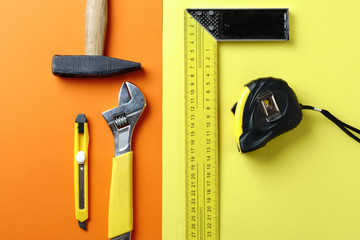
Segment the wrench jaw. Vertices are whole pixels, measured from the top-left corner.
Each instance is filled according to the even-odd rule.
[[[114,137],[115,147],[115,157],[130,151],[131,149],[131,141],[132,133],[137,121],[138,120],[146,105],[145,99],[143,95],[139,89],[134,85],[130,83],[126,82],[122,86],[120,90],[119,99],[119,106],[113,109],[103,112],[102,114],[109,126],[112,131]]]
[[[143,108],[145,104],[145,99],[141,91],[134,85],[128,82],[124,82],[126,83],[123,83],[119,93],[119,106],[127,103],[131,103],[131,104],[134,109],[137,108]]]
[[[124,112],[122,106],[120,106],[103,113],[103,117],[106,119],[109,126],[113,134],[115,145],[115,157],[130,151],[131,149],[131,139],[134,127],[135,127],[136,123],[140,116],[143,110],[143,108],[127,115]]]

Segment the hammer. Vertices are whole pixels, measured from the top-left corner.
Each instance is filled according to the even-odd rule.
[[[106,77],[141,69],[141,65],[140,63],[103,56],[105,36],[107,20],[107,0],[87,0],[86,4],[85,33],[85,55],[55,55],[52,60],[52,73],[55,75],[65,77]]]

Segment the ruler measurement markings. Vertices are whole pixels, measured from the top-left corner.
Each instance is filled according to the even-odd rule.
[[[186,124],[186,164],[187,174],[186,219],[187,239],[217,239],[217,198],[216,194],[218,192],[212,188],[217,188],[216,171],[217,153],[216,146],[217,128],[216,85],[216,67],[213,63],[216,59],[216,42],[209,45],[209,39],[205,39],[205,35],[204,30],[188,13],[185,17],[186,24],[185,35],[185,78]],[[196,188],[196,194],[192,195],[191,189]],[[202,103],[202,108],[198,108],[200,100]],[[194,27],[196,32],[194,37]],[[196,170],[194,164],[196,161]],[[196,173],[196,177],[192,175]]]
[[[199,63],[198,67],[201,67],[202,65],[201,57],[202,51],[202,39],[203,41],[202,32],[202,26],[201,26],[198,24],[196,24],[197,28],[197,35],[199,38],[198,40],[197,38],[197,43],[198,49],[197,54],[198,52],[197,60],[198,58]]]
[[[196,218],[195,211],[196,199],[192,192],[196,190],[196,181],[195,176],[192,172],[196,169],[192,160],[189,168],[187,160],[187,166],[188,170],[187,179],[191,181],[190,189],[187,190],[187,195],[191,196],[190,202],[190,206],[188,206],[188,202],[186,202],[187,206],[187,209],[190,209],[190,215],[191,219],[190,223],[186,218],[188,227],[187,231],[190,232],[192,238],[196,238],[197,234],[193,231],[197,228],[194,224],[196,224]],[[191,37],[196,35],[192,32],[186,32],[186,50],[185,48],[187,54],[186,58],[186,62],[190,63],[195,60],[191,53],[194,53],[194,49],[189,49],[188,46],[194,45],[194,39],[191,39]],[[190,109],[193,109],[194,99],[193,95],[194,93],[190,87],[190,91],[185,94],[186,102],[190,102]],[[193,70],[197,68],[190,64],[190,69],[186,68],[186,77],[193,80],[194,76]],[[193,145],[192,138],[190,138],[186,145],[187,149],[190,144],[192,150],[193,149]],[[187,127],[187,132],[194,127],[192,122],[189,122],[189,124]],[[185,30],[191,30],[191,26],[187,26]],[[194,85],[191,81],[189,86],[193,86]],[[188,149],[185,151],[188,152]]]
[[[196,203],[197,199],[193,193],[194,190],[191,190],[191,213],[190,211],[191,219],[196,222],[195,223],[191,223],[191,238],[195,239],[196,237],[197,239],[198,232],[195,230],[199,228],[197,227],[196,226],[197,222],[196,207]],[[190,86],[185,86],[190,89],[190,92],[187,92],[186,97],[190,94],[191,98],[190,104],[190,108],[192,108],[194,103],[193,99],[195,98],[191,95],[195,94],[192,88],[196,83],[194,84],[190,81],[190,82],[185,84],[190,84]],[[187,49],[186,53],[190,55],[190,58],[187,57],[186,60],[191,64],[194,64],[194,60],[196,59],[191,53],[197,52],[193,48],[191,49]],[[195,182],[199,181],[194,179],[195,177],[194,173],[193,172],[191,172],[195,170],[195,168],[192,168],[193,164],[190,169],[188,169],[189,172],[192,180],[195,180],[192,186],[195,187],[196,192],[198,192],[197,185],[196,186]],[[192,149],[196,149],[192,147],[195,143],[193,139],[194,135],[195,134],[191,134],[189,140],[188,144],[190,144]],[[193,82],[195,74],[196,73],[190,73],[190,75],[188,74],[187,73],[187,77],[191,79]],[[187,40],[187,46],[191,46],[191,42],[193,46],[194,40],[195,39],[191,39]],[[189,122],[190,124],[190,129],[191,129],[195,126],[191,118]],[[191,32],[188,34],[186,34],[186,37],[196,36]],[[187,29],[191,30],[195,26],[190,24]],[[197,63],[196,61],[195,64],[195,68],[192,68],[192,69],[196,69]],[[191,163],[194,160],[192,156],[191,157]],[[191,151],[190,154],[195,153],[195,151]],[[190,116],[192,119],[192,112]],[[190,70],[192,66],[190,64]],[[187,135],[189,131],[187,129]],[[198,172],[197,168],[196,166],[196,170]],[[189,70],[187,67],[186,70]],[[188,102],[188,100],[185,101]],[[195,80],[196,82],[196,77]]]
[[[195,48],[196,55],[197,55],[195,59],[196,59],[196,72],[197,70],[196,79],[196,108],[199,108],[199,77],[198,70],[201,66],[201,60],[198,55],[200,50],[201,50],[201,47],[198,46],[199,40],[199,35],[201,39],[201,37],[200,32],[201,34],[201,29],[199,29],[199,26],[195,24],[196,28],[195,42],[196,50]]]
[[[203,105],[203,109],[205,109],[205,79],[204,75],[205,71],[205,51],[201,51],[202,57],[204,59],[202,69],[202,80],[203,92],[202,90],[203,97],[202,101]],[[203,34],[201,39],[202,45],[205,45],[205,40]],[[202,28],[201,25],[200,27]]]
[[[205,211],[203,211],[203,223],[204,221],[203,228],[203,233],[207,232],[206,231],[205,229],[206,223]],[[203,179],[204,177],[203,182],[203,187],[205,190],[205,163],[203,163]],[[207,206],[205,204],[205,198],[207,197],[204,197],[203,202],[203,206]]]
[[[197,177],[197,206],[199,206],[199,199],[198,195],[199,196],[198,192],[199,190],[198,185],[199,187],[199,178]],[[199,226],[201,223],[201,221],[199,221],[198,224],[197,232],[198,236],[200,235],[199,230]],[[200,212],[198,208],[197,211],[197,219],[200,219]],[[198,174],[199,172],[198,163],[197,165],[197,176],[199,176]]]

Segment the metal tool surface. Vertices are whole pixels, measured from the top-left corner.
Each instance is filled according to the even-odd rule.
[[[289,40],[289,10],[286,8],[259,8],[255,9],[187,9],[187,12],[207,31],[218,41],[278,41]]]
[[[133,84],[126,82],[121,87],[119,95],[119,106],[110,110],[103,112],[102,114],[109,126],[113,134],[115,143],[115,151],[113,161],[109,204],[108,227],[108,237],[112,239],[121,240],[129,240],[133,229],[133,207],[132,184],[132,167],[133,153],[131,150],[131,139],[134,128],[138,120],[146,105],[145,98],[141,91]]]
[[[78,221],[79,227],[85,230],[87,229],[86,222],[88,218],[88,156],[89,134],[88,125],[86,117],[84,114],[78,114],[75,124],[74,145],[74,179],[75,201],[75,208],[76,218]]]
[[[105,36],[107,21],[107,0],[87,0],[86,5],[85,34],[85,55],[55,55],[52,60],[52,71],[54,75],[65,77],[106,77],[141,69],[141,65],[140,63],[103,56],[104,48]]]

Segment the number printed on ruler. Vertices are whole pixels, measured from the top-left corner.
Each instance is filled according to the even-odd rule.
[[[185,112],[186,132],[185,136],[186,142],[186,236],[187,240],[218,239],[219,234],[218,213],[218,167],[217,114],[217,44],[215,39],[194,19],[187,13],[185,13]]]

